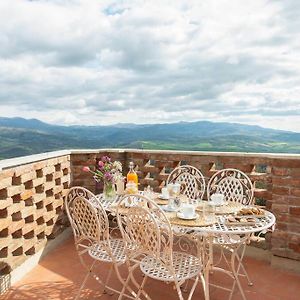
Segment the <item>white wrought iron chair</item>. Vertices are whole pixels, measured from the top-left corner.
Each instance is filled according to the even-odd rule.
[[[126,254],[129,271],[129,275],[119,298],[120,300],[124,292],[129,283],[135,269],[139,266],[144,276],[143,280],[137,293],[138,299],[143,291],[147,277],[168,283],[172,282],[174,283],[180,300],[184,299],[180,288],[186,280],[193,279],[194,282],[187,299],[191,299],[200,277],[205,291],[204,278],[202,274],[202,261],[197,257],[186,253],[173,251],[173,232],[169,221],[164,212],[151,200],[141,195],[127,195],[122,198],[119,203],[117,209],[117,218],[120,230],[126,246]],[[130,202],[130,208],[126,208]]]
[[[176,168],[170,173],[167,179],[167,183],[181,183],[181,194],[185,195],[190,199],[194,200],[198,199],[202,199],[205,192],[205,180],[203,174],[196,168],[192,166],[188,165],[184,165]]]
[[[125,256],[124,243],[121,238],[111,238],[110,234],[108,217],[100,202],[93,193],[86,189],[81,187],[72,187],[66,196],[65,203],[66,211],[74,234],[75,244],[81,263],[87,271],[87,273],[76,296],[77,300],[80,296],[80,294],[90,275],[102,285],[104,294],[106,291],[115,292],[120,294],[120,291],[108,285],[111,277],[113,268],[122,285],[124,282],[118,271],[118,267],[125,263]],[[94,270],[97,262],[102,262],[110,264],[108,275],[105,281],[101,280]],[[134,295],[127,295],[128,298],[136,299]]]
[[[210,202],[211,195],[215,193],[219,193],[224,195],[224,200],[227,201],[237,202],[244,205],[254,205],[254,200],[253,196],[254,192],[254,188],[252,183],[249,177],[243,172],[237,169],[227,168],[228,169],[223,169],[215,173],[210,179],[207,186],[207,198]],[[223,237],[219,236],[215,237],[214,244],[221,246],[221,252],[220,261],[223,257],[229,267],[229,263],[223,251],[224,250],[228,250],[235,255],[238,262],[237,267],[237,273],[240,275],[245,275],[248,281],[248,285],[252,286],[253,285],[247,272],[242,262],[246,247],[246,245],[249,240],[245,240],[244,236],[235,235]],[[239,254],[237,253],[240,248],[242,252]],[[243,273],[239,272],[240,268]],[[234,293],[232,289],[231,294]],[[234,289],[235,282],[233,287]]]

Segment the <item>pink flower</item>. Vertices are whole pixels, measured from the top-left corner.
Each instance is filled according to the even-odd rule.
[[[103,168],[104,164],[104,162],[103,161],[99,161],[98,164],[98,165],[100,169]]]
[[[85,172],[90,172],[91,171],[89,167],[87,166],[85,166],[81,169]]]

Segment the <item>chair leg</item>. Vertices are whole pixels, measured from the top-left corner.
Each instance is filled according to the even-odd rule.
[[[145,275],[143,279],[142,283],[138,291],[137,295],[137,299],[141,299],[139,298],[141,294],[143,291],[143,289],[148,277]]]
[[[178,282],[176,280],[174,283],[176,288],[179,299],[180,300],[184,300],[181,289],[180,290],[180,286]]]
[[[81,292],[87,281],[89,276],[90,276],[92,272],[92,268],[93,268],[95,264],[95,260],[90,267],[87,274],[86,275],[83,281],[77,294],[75,298],[75,300],[79,299],[80,297]]]
[[[192,287],[188,297],[188,300],[191,300],[192,297],[196,287],[199,280],[199,277],[197,276],[195,281]]]
[[[113,268],[113,264],[110,264],[110,267],[108,275],[104,284],[104,288],[103,293],[106,294],[106,293],[110,295],[113,295],[113,292],[109,291],[111,292],[107,291],[106,287],[108,284],[109,280],[110,280]]]
[[[123,279],[120,273],[117,265],[114,265],[115,272],[116,274],[118,279],[122,285],[123,289],[122,287],[121,293],[120,291],[118,292],[119,296],[118,300],[119,299],[122,299],[123,295],[124,296],[130,299],[136,299],[136,294],[129,285],[130,278],[129,274],[126,280]],[[130,294],[131,295],[125,294],[126,290],[128,290]],[[146,299],[148,299],[147,296]]]
[[[188,292],[188,289],[187,288],[189,280],[186,280],[183,286],[182,285],[182,290],[184,293]]]

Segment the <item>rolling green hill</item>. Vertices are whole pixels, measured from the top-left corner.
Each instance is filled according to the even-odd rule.
[[[47,124],[35,119],[28,120],[21,118],[0,118],[0,155],[1,159],[63,149],[86,148],[100,148],[104,147],[121,148],[163,149],[176,150],[187,150],[247,152],[267,152],[290,153],[300,153],[300,133],[288,132],[253,126],[230,123],[217,123],[205,121],[193,122],[185,122],[166,124],[139,125],[131,124],[118,124],[111,126],[58,126]]]

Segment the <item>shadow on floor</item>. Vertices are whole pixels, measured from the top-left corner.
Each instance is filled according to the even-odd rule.
[[[42,282],[36,282],[33,284],[27,284],[20,286],[16,287],[12,287],[8,292],[3,295],[0,299],[7,300],[39,300],[60,299],[69,300],[74,299],[78,291],[78,287],[72,283],[48,281]],[[101,292],[88,289],[84,289],[81,293],[81,299],[95,299],[101,297]]]

